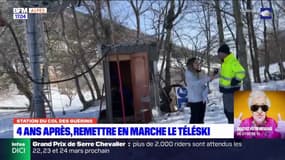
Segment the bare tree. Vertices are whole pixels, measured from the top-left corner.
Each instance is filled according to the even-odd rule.
[[[103,24],[101,14],[101,6],[100,2],[97,3],[100,3],[96,5],[96,9],[95,9],[94,5],[96,4],[94,3],[89,5],[84,1],[86,0],[84,0],[82,1],[84,5],[88,12],[90,18],[92,22],[92,28],[94,36],[95,36],[94,41],[96,42],[100,41],[98,42],[102,43],[103,39],[102,35],[100,34],[99,23],[102,24]],[[98,8],[99,10],[98,12],[97,10]]]
[[[237,42],[238,50],[237,54],[241,63],[241,65],[245,68],[246,76],[245,80],[244,81],[243,86],[245,90],[251,90],[251,83],[248,70],[247,57],[246,48],[246,44],[243,31],[243,25],[241,17],[242,17],[240,9],[240,2],[235,0],[232,0],[234,17],[235,17],[236,27],[236,33],[237,39],[236,37]]]
[[[69,104],[67,105],[71,106],[73,100],[76,94],[76,92],[74,90],[74,85],[70,82],[72,81],[70,81],[63,83],[59,84],[59,89],[60,93],[65,95],[67,96],[69,100]]]
[[[166,3],[163,7],[163,4],[161,3],[165,3],[162,1],[156,1],[156,3],[151,3],[151,10],[152,10],[154,15],[153,22],[153,28],[155,29],[155,33],[156,39],[158,43],[158,45],[157,46],[159,51],[163,51],[162,49],[165,47],[163,47],[165,38],[165,33],[164,28],[165,30],[164,24],[165,26],[164,20],[166,16],[168,4],[169,4],[169,1],[165,2]],[[157,3],[158,5],[158,9],[152,6]],[[158,53],[160,56],[160,52]]]
[[[74,47],[72,42],[71,44],[67,38],[73,39],[72,38],[67,36],[65,30],[67,29],[65,23],[63,12],[60,13],[61,27],[61,33],[62,37],[67,49],[66,50],[70,58],[65,61],[70,62],[68,63],[62,63],[62,70],[67,73],[66,74],[75,76],[77,77],[74,80],[77,93],[81,102],[83,105],[83,110],[89,108],[94,100],[94,95],[93,90],[87,77],[84,74],[84,78],[90,91],[92,96],[92,100],[88,102],[85,98],[82,91],[81,86],[79,82],[80,77],[76,76],[76,72],[78,70],[82,72],[84,70],[83,69],[80,62],[82,62],[85,69],[89,71],[89,75],[94,73],[90,70],[88,63],[86,65],[87,61],[85,60],[82,61],[83,58],[84,60],[84,56],[79,56],[86,54],[82,46],[78,43],[83,43],[79,34],[79,30],[77,18],[74,18],[73,21],[77,27],[75,27],[76,38],[75,39],[79,42],[74,44],[76,45]],[[74,48],[79,48],[80,54],[77,53]],[[73,11],[73,16],[77,17],[76,16],[75,13]]]
[[[238,47],[236,37],[231,27],[231,23],[228,22],[229,19],[227,15],[225,14],[223,14],[223,18],[225,22],[226,27],[229,31],[232,37],[233,42],[234,41],[236,48],[237,51],[238,49]]]
[[[279,40],[278,34],[277,32],[278,30],[276,24],[276,20],[274,10],[272,13],[272,22],[273,32],[276,43],[276,44],[278,51],[279,55],[279,59],[278,63],[280,71],[281,77],[281,79],[284,79],[285,77],[285,69],[283,63],[284,58],[281,47]],[[269,0],[270,8],[273,8],[272,3],[272,2],[273,1]]]
[[[252,61],[253,71],[254,81],[258,83],[260,83],[261,82],[259,68],[259,64],[258,51],[256,37],[253,24],[253,17],[252,12],[246,12],[247,22],[249,35],[250,53]],[[247,8],[248,10],[252,10],[252,2],[251,0],[247,0]],[[253,47],[253,51],[252,49]]]
[[[140,23],[140,15],[146,12],[148,10],[146,9],[142,10],[143,4],[144,4],[144,0],[129,0],[130,3],[135,14],[136,20],[136,42],[139,42],[140,34],[141,30]]]
[[[159,75],[160,79],[165,82],[166,81],[162,78],[162,74],[164,70],[165,60],[166,60],[165,47],[165,34],[166,36],[165,27],[165,20],[167,12],[167,9],[169,5],[169,1],[156,1],[155,3],[151,3],[151,7],[150,9],[154,15],[153,22],[153,27],[155,30],[155,37],[157,42],[158,42],[157,46],[158,56],[162,55],[163,53],[163,58],[161,67]],[[156,7],[154,7],[155,4],[159,5]]]
[[[266,20],[263,20],[263,29],[264,27],[263,31],[264,45],[264,50],[265,54],[264,63],[265,64],[264,73],[265,81],[268,81],[268,77],[271,81],[272,78],[271,75],[269,71],[270,57],[270,55],[268,51],[267,40],[267,31]],[[261,0],[261,6],[264,7],[263,0]]]
[[[2,38],[5,37],[5,41],[1,41],[0,56],[0,68],[4,70],[4,71],[16,86],[19,91],[23,94],[25,95],[29,102],[28,110],[31,110],[32,94],[29,82],[27,78],[23,73],[23,68],[16,64],[21,62],[17,59],[17,55],[20,51],[23,54],[21,46],[20,46],[23,41],[23,37],[24,37],[21,31],[24,31],[17,26],[13,26],[13,24],[8,22],[2,17],[1,10],[0,11],[0,27],[7,27],[1,34]],[[10,30],[9,36],[8,34],[7,30]],[[10,45],[12,44],[10,43],[14,44],[16,45]]]
[[[79,56],[79,57],[83,64],[86,70],[89,70],[91,71],[88,72],[91,79],[97,95],[97,98],[101,98],[101,94],[99,86],[94,74],[91,70],[90,69],[90,67],[87,61],[84,56]],[[80,33],[80,29],[77,18],[74,5],[71,6],[74,20],[74,22],[76,29],[76,35],[78,43],[78,48],[80,52],[80,54],[85,55],[86,55],[86,53],[82,45],[82,39],[79,33]]]
[[[217,18],[218,33],[219,35],[219,43],[221,46],[224,42],[224,36],[223,23],[221,14],[220,5],[220,0],[216,0],[214,1],[215,3],[215,10]]]
[[[86,107],[87,109],[87,102],[83,94],[80,86],[79,79],[77,76],[74,81],[75,83],[76,89],[80,100],[83,105],[83,111]],[[75,73],[74,76],[76,75]]]
[[[175,6],[176,2],[174,0],[170,0],[170,7],[166,15],[165,25],[166,33],[166,37],[165,41],[166,45],[165,44],[166,60],[165,77],[166,84],[164,85],[169,86],[171,85],[171,77],[170,73],[171,63],[171,59],[172,45],[171,38],[172,30],[174,26],[174,22],[176,19],[181,13],[183,9],[185,2],[185,0],[179,0],[178,2],[177,11],[175,12],[176,7]]]
[[[17,87],[18,90],[25,95],[25,96],[29,101],[29,105],[28,110],[30,110],[31,109],[32,95],[31,89],[29,84],[26,78],[18,71],[14,69],[13,64],[9,58],[7,57],[7,53],[2,53],[4,52],[0,51],[1,62],[2,64],[1,66],[5,68],[6,72],[7,73],[9,77]]]
[[[207,62],[208,76],[210,72],[210,58],[209,53],[210,55],[211,41],[211,27],[210,6],[207,4],[202,4],[203,15],[204,23],[204,32],[206,39],[206,53],[205,53]],[[208,84],[209,86],[209,83]]]
[[[110,29],[109,31],[110,41],[113,45],[115,43],[114,32],[114,26],[113,22],[114,23],[112,14],[111,9],[110,0],[106,0],[107,8],[108,12],[109,22]]]

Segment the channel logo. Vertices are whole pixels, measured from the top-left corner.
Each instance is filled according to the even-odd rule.
[[[47,12],[47,8],[13,8],[13,19],[28,19],[28,14],[46,14]]]
[[[28,19],[28,8],[13,8],[13,19]]]
[[[271,19],[272,17],[272,8],[261,8],[260,11],[260,18],[263,19]]]

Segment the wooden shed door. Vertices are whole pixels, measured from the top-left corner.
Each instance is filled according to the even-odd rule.
[[[131,65],[132,85],[133,91],[135,119],[136,121],[145,122],[150,122],[152,118],[151,108],[150,105],[150,101],[147,99],[150,99],[149,94],[149,70],[147,53],[138,53],[131,55]]]

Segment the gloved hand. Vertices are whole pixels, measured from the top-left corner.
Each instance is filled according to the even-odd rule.
[[[234,120],[234,131],[237,131],[237,129],[240,125],[241,123],[242,113],[240,113],[237,119],[236,117]]]
[[[213,74],[215,75],[219,73],[219,69],[218,68],[214,68],[214,70]]]
[[[285,121],[282,120],[280,113],[278,115],[278,121],[277,125],[278,125],[276,129],[274,130],[280,133],[282,138],[285,138]]]
[[[234,86],[240,83],[242,81],[235,79],[237,78],[233,78],[231,81],[231,86]]]

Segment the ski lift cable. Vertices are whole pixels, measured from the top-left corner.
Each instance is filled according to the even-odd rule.
[[[72,80],[80,77],[89,72],[93,69],[106,57],[109,50],[111,50],[112,47],[108,47],[108,50],[106,50],[98,61],[87,70],[81,73],[69,78],[53,81],[48,81],[44,82],[42,81],[38,81],[32,78],[25,63],[24,57],[19,42],[15,33],[11,25],[9,24],[7,24],[7,26],[12,34],[13,37],[15,41],[18,51],[19,57],[20,55],[21,62],[23,65],[26,75],[31,82],[38,84],[51,84],[60,83]]]

